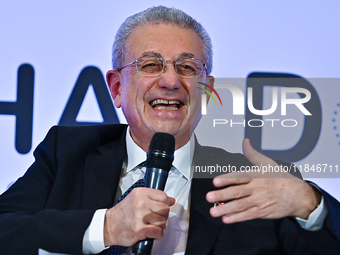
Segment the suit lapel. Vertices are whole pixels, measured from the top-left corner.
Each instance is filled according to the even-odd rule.
[[[195,174],[192,182],[191,193],[190,212],[189,231],[186,252],[186,254],[208,254],[212,248],[217,238],[221,228],[223,224],[220,218],[213,218],[210,214],[210,209],[213,205],[207,202],[205,198],[207,193],[208,192],[215,189],[212,183],[212,178],[207,179],[205,178],[195,178]],[[195,166],[204,156],[204,149],[196,141],[195,150],[193,165]]]
[[[84,209],[91,209],[108,208],[112,207],[120,178],[122,164],[127,154],[126,149],[125,136],[126,132],[124,131],[121,136],[109,143],[98,147],[93,153],[87,156],[84,169],[83,192],[83,205]]]
[[[215,218],[211,217],[209,211],[213,204],[209,204],[205,199],[205,196],[207,192],[213,189],[212,184],[211,186],[212,180],[210,179],[200,179],[196,178],[198,179],[193,179],[191,193],[190,219],[189,224],[189,232],[186,251],[186,254],[208,254],[212,248],[215,242],[221,228],[223,224],[220,218]]]

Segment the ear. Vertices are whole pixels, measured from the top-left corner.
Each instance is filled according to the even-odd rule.
[[[212,76],[210,75],[206,77],[206,79],[205,83],[213,87],[214,87],[215,78]],[[210,97],[211,96],[207,96],[207,106],[210,98]]]
[[[114,105],[118,108],[122,107],[121,106],[121,91],[122,91],[120,79],[120,72],[115,70],[109,70],[106,75],[106,78],[110,93],[114,101]]]

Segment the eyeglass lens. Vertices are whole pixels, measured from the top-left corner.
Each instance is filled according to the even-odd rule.
[[[153,57],[142,57],[136,62],[136,66],[138,71],[141,75],[148,76],[155,76],[160,74],[163,72],[166,61],[161,58]],[[203,65],[201,61],[194,59],[189,58],[180,59],[175,61],[175,69],[177,73],[181,76],[186,77],[196,77],[201,74],[203,69]]]

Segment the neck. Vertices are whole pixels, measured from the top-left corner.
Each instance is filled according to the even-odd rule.
[[[146,152],[148,151],[152,137],[153,137],[154,133],[153,133],[150,135],[141,135],[137,136],[130,130],[130,135],[134,142]],[[174,135],[176,143],[175,144],[175,150],[179,149],[180,148],[186,144],[190,139],[190,135],[187,135],[183,137],[176,135]]]

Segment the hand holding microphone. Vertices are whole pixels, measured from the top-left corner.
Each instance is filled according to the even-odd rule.
[[[175,203],[174,199],[168,196],[163,192],[168,173],[172,165],[174,149],[175,146],[174,137],[168,134],[161,133],[161,134],[156,133],[151,142],[147,156],[146,167],[146,184],[148,188],[135,188],[119,203],[115,206],[107,210],[105,217],[104,232],[105,246],[119,245],[124,246],[130,246],[137,243],[133,248],[134,253],[139,255],[150,254],[152,248],[153,240],[145,242],[143,241],[137,242],[146,238],[151,238],[158,239],[162,237],[169,211],[169,207]]]
[[[153,189],[164,190],[166,181],[168,177],[168,174],[171,168],[174,157],[175,142],[175,138],[171,135],[166,133],[155,133],[151,141],[147,155],[146,168],[146,179],[145,177],[146,184],[145,186]],[[153,239],[148,238],[135,244],[132,250],[132,254],[139,255],[147,255],[151,254],[152,247],[153,243]]]

